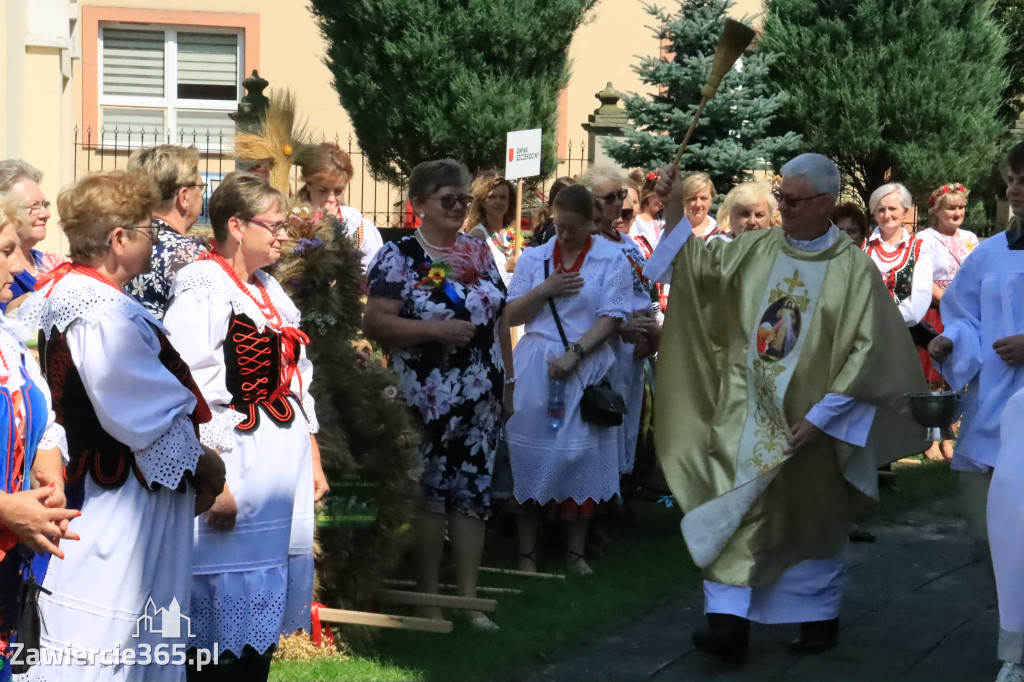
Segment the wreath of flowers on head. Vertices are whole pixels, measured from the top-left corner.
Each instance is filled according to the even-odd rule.
[[[934,191],[929,199],[928,204],[929,207],[933,207],[936,203],[939,197],[954,191],[964,194],[966,198],[969,194],[969,190],[961,183],[949,183],[951,184],[946,184]]]

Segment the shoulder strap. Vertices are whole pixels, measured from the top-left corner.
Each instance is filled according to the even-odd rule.
[[[553,298],[549,296],[548,303],[552,312],[556,326],[558,330],[561,340],[566,351],[569,351],[570,345],[566,336],[559,316]],[[544,271],[545,279],[549,276],[549,271],[550,261],[545,258],[544,265]]]

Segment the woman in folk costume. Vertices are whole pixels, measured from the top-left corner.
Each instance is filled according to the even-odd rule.
[[[941,334],[944,328],[940,311],[940,303],[944,294],[967,257],[979,244],[978,237],[972,232],[960,228],[965,219],[968,193],[967,188],[958,182],[944,185],[933,192],[928,201],[928,212],[935,224],[919,232],[922,242],[930,244],[933,256],[932,302],[923,320]],[[926,350],[919,348],[919,354],[928,380],[933,390],[949,390],[948,385],[932,364]],[[940,443],[936,442],[924,454],[933,461],[951,460],[953,456],[953,440],[945,440]]]
[[[0,483],[0,680],[10,679],[10,666],[7,657],[11,634],[18,635],[19,604],[25,580],[41,579],[30,571],[35,553],[62,557],[58,539],[78,539],[68,528],[69,520],[78,516],[80,512],[65,509],[64,483],[61,467],[67,446],[63,428],[55,422],[49,391],[36,362],[6,322],[6,318],[0,317],[0,421],[3,441],[7,446],[0,455],[3,477]],[[32,223],[18,196],[0,194],[0,295],[9,290],[14,277],[22,271],[21,259],[17,256],[19,231]]]
[[[515,264],[516,234],[514,225],[516,210],[514,200],[516,187],[508,180],[492,172],[477,177],[473,182],[471,188],[473,203],[469,206],[466,221],[468,235],[485,239],[506,288],[511,281]]]
[[[651,336],[656,325],[655,311],[661,311],[657,303],[652,303],[650,285],[641,273],[646,262],[635,242],[616,230],[611,223],[620,215],[626,178],[619,169],[609,166],[597,166],[590,169],[579,179],[579,183],[590,189],[594,195],[597,208],[594,218],[595,235],[621,250],[632,268],[632,312],[609,343],[617,356],[611,379],[616,389],[624,398],[627,408],[627,413],[622,425],[618,430],[620,473],[632,473],[639,433],[644,384],[644,359],[653,351]]]
[[[368,270],[374,256],[383,245],[383,240],[377,227],[358,210],[343,204],[345,191],[353,175],[353,166],[350,156],[335,143],[320,143],[312,145],[303,145],[295,155],[295,162],[300,168],[304,184],[296,196],[299,201],[307,202],[316,208],[322,208],[337,220],[336,235],[343,235],[353,240],[362,255],[361,262],[364,273]]]
[[[902,225],[907,213],[913,206],[912,198],[906,187],[898,183],[888,183],[876,189],[869,198],[869,209],[876,221],[876,227],[869,235],[863,248],[879,269],[890,295],[897,304],[907,326],[917,325],[924,318],[932,299],[932,249],[930,243],[911,233]]]
[[[553,204],[556,238],[543,245],[523,251],[510,287],[506,321],[510,325],[525,324],[525,334],[514,350],[516,411],[507,424],[516,500],[522,504],[519,516],[519,569],[532,572],[537,571],[536,546],[542,506],[559,515],[566,524],[566,569],[584,575],[592,572],[584,556],[589,519],[598,503],[612,499],[619,491],[620,427],[599,426],[583,421],[579,407],[584,387],[609,379],[617,359],[609,340],[635,309],[631,267],[620,247],[593,233],[594,197],[586,187],[574,184],[560,191]],[[546,427],[549,380],[566,380],[564,421],[556,431]],[[553,303],[569,346],[564,343],[551,307]]]
[[[184,656],[185,637],[164,636],[146,625],[157,608],[187,614],[191,581],[192,524],[195,513],[207,509],[223,486],[223,464],[216,454],[204,451],[197,436],[198,425],[209,419],[209,412],[185,365],[164,334],[164,328],[139,303],[121,291],[125,284],[148,267],[155,238],[149,217],[160,196],[150,178],[113,170],[86,176],[59,194],[58,205],[72,260],[40,279],[18,317],[46,335],[39,351],[51,390],[57,419],[65,428],[70,459],[65,471],[68,504],[83,511],[68,527],[84,539],[66,547],[64,561],[50,562],[39,601],[42,646],[57,664],[31,667],[29,680],[184,680],[184,664],[175,656],[169,665],[128,665],[100,651],[151,648],[162,644]],[[77,654],[72,665],[55,657],[69,649]]]
[[[214,417],[200,432],[203,443],[223,454],[228,480],[210,511],[195,522],[192,599],[193,646],[228,652],[235,658],[197,674],[194,679],[219,679],[233,669],[242,680],[267,679],[271,656],[280,636],[310,627],[313,575],[313,503],[328,491],[313,433],[318,429],[309,388],[313,370],[303,350],[309,339],[299,329],[300,313],[275,279],[261,269],[278,261],[287,234],[284,196],[259,177],[243,172],[230,173],[212,194],[209,207],[217,248],[178,272],[165,320],[173,342],[190,367]]]

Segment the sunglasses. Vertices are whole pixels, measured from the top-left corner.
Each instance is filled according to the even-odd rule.
[[[471,195],[467,194],[458,195],[452,194],[448,194],[437,197],[431,197],[429,198],[438,200],[442,208],[447,211],[453,210],[457,204],[464,208],[468,208],[472,203],[473,199]]]
[[[628,196],[628,192],[625,188],[620,190],[606,194],[606,195],[594,197],[606,203],[611,203],[617,200],[621,202]]]
[[[630,209],[621,209],[620,214],[621,219],[625,221],[632,220],[634,215],[634,211],[631,207]]]

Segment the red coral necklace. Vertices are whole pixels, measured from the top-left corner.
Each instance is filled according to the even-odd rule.
[[[249,289],[242,281],[231,266],[222,255],[215,251],[209,251],[200,256],[199,260],[211,260],[217,263],[232,280],[239,289],[256,305],[272,327],[280,330],[284,320],[274,305],[265,287],[258,278],[254,278],[254,284],[260,294],[260,300],[253,296]]]

